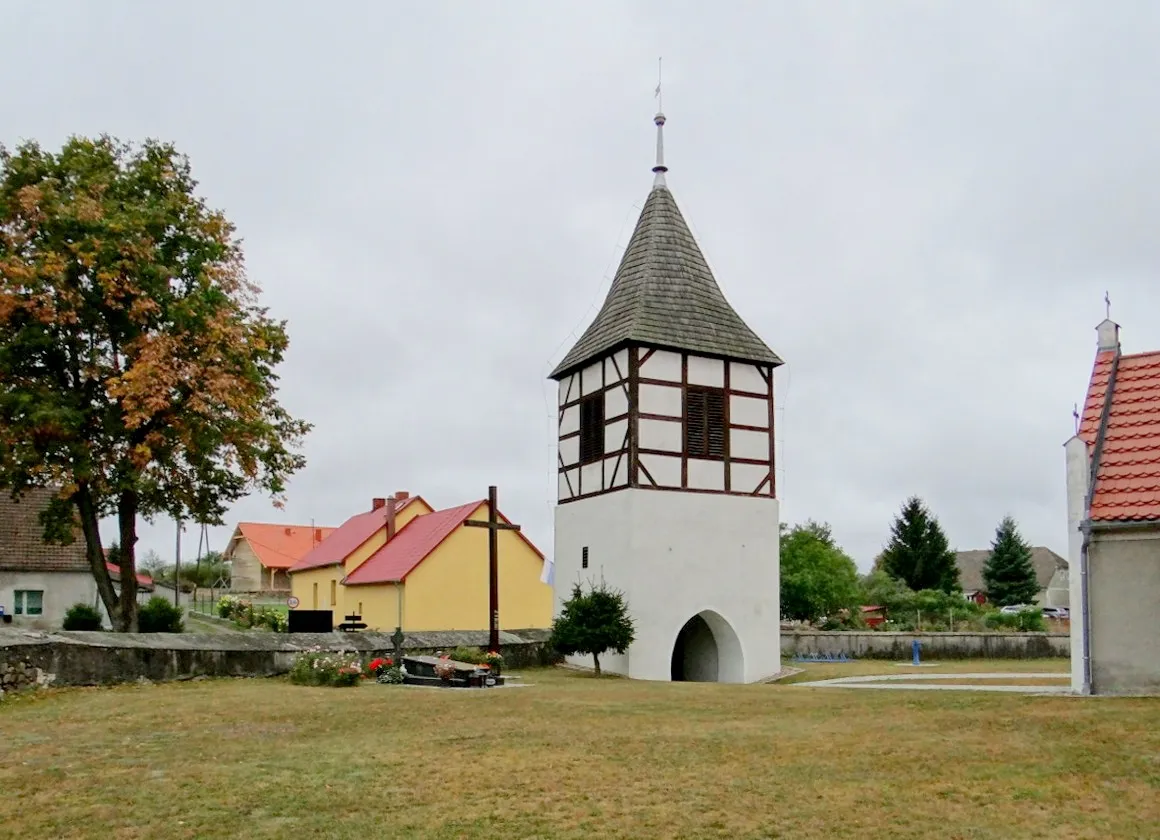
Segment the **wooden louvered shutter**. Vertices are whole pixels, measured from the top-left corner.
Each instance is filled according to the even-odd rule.
[[[725,458],[725,447],[726,439],[725,418],[724,391],[714,390],[705,392],[706,436],[707,457],[721,459]]]
[[[726,451],[725,397],[723,390],[708,388],[689,388],[686,393],[685,432],[685,448],[688,457],[723,459]]]
[[[604,394],[601,392],[585,398],[580,404],[580,463],[587,464],[598,460],[604,456]]]

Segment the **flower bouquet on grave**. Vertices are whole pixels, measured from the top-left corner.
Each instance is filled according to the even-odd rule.
[[[499,676],[501,672],[504,662],[502,655],[497,651],[490,651],[484,657],[485,661],[484,663],[495,676]]]
[[[455,675],[455,668],[450,660],[443,660],[434,666],[434,672],[443,682],[450,682],[451,678]]]

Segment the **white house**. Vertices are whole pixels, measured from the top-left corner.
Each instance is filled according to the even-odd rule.
[[[43,528],[38,518],[53,496],[53,490],[29,489],[17,502],[6,492],[0,492],[0,607],[9,626],[43,629],[59,629],[66,611],[76,603],[99,604],[94,579],[85,552],[85,543],[79,539],[69,546],[48,545],[43,542]]]
[[[45,544],[39,516],[53,497],[54,490],[33,487],[15,501],[8,492],[0,492],[0,612],[2,625],[35,629],[60,629],[65,613],[75,604],[82,603],[96,607],[104,613],[82,539],[79,534],[70,546]],[[153,594],[153,581],[146,575],[138,574],[138,600],[142,602]],[[119,591],[119,569],[109,565],[115,589]],[[106,613],[104,626],[109,627],[110,623]]]
[[[773,372],[783,361],[750,329],[725,298],[667,186],[663,153],[663,115],[658,113],[655,180],[605,300],[593,322],[550,375],[559,383],[558,502],[555,513],[554,582],[557,612],[575,582],[601,579],[626,594],[638,636],[625,655],[601,657],[607,671],[644,679],[753,682],[779,671],[779,510],[775,482]]]

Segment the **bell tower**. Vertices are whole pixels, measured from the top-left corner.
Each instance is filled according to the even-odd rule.
[[[602,579],[626,594],[638,637],[625,656],[602,656],[606,670],[636,678],[752,682],[779,671],[779,514],[775,476],[773,375],[782,361],[749,327],[726,300],[668,188],[663,150],[664,114],[658,112],[655,180],[601,310],[550,376],[559,383],[558,501],[555,514],[554,581],[557,611],[575,583]]]

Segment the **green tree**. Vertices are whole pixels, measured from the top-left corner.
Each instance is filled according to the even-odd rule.
[[[815,621],[823,616],[834,615],[843,609],[855,609],[858,605],[858,576],[856,563],[835,543],[829,524],[811,521],[789,528],[782,523],[780,540],[780,586],[782,615],[792,620]]]
[[[601,672],[599,656],[608,649],[622,655],[632,643],[635,637],[634,621],[629,614],[626,599],[621,592],[609,589],[603,581],[598,585],[590,585],[589,592],[584,592],[579,584],[574,585],[571,596],[562,606],[561,614],[554,620],[550,644],[563,655],[589,654],[593,656],[595,674],[599,676]]]
[[[17,497],[29,486],[53,487],[59,493],[42,518],[46,541],[68,543],[79,527],[100,596],[118,631],[137,629],[136,543],[138,518],[158,516],[219,525],[230,504],[255,488],[267,491],[280,505],[288,477],[305,464],[297,449],[310,426],[289,416],[277,401],[275,371],[288,345],[285,323],[272,320],[258,304],[258,288],[246,278],[241,246],[229,221],[197,195],[188,160],[169,145],[152,140],[137,148],[104,136],[95,140],[73,137],[55,154],[30,141],[12,152],[0,146],[0,486]],[[116,516],[121,587],[117,597],[105,561],[98,524],[106,516]]]
[[[998,606],[1032,603],[1039,591],[1039,585],[1033,564],[1031,547],[1023,540],[1012,517],[1008,516],[999,523],[991,548],[991,552],[983,568],[983,579],[988,601]]]
[[[912,497],[906,501],[892,525],[891,539],[881,556],[881,568],[893,577],[903,582],[912,590],[936,589],[948,593],[960,590],[958,569],[955,560],[955,553],[950,549],[948,541],[937,520],[918,497]]]

